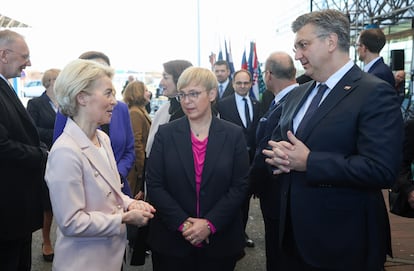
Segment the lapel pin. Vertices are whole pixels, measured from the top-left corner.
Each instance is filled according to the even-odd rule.
[[[345,85],[344,90],[348,90],[347,91],[351,89],[351,86],[346,86]]]

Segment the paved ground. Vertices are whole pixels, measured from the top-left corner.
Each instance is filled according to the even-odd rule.
[[[256,246],[253,248],[246,248],[246,256],[241,260],[238,263],[235,271],[265,271],[264,231],[264,228],[259,207],[259,201],[251,199],[251,209],[247,232],[249,234],[250,238],[254,240]],[[36,231],[33,236],[32,255],[33,264],[32,262],[32,271],[47,271],[51,270],[51,263],[44,262],[41,253],[41,245],[42,241],[41,236],[41,231]],[[123,271],[151,271],[152,269],[150,257],[148,257],[145,266],[126,266]],[[53,222],[53,233],[56,226]],[[55,236],[54,234],[53,234],[53,241]]]
[[[389,258],[385,266],[385,271],[414,271],[414,219],[409,219],[400,217],[390,214],[392,236],[392,240],[394,259]],[[239,261],[236,267],[236,271],[265,271],[264,230],[258,200],[251,200],[251,206],[250,217],[247,231],[249,235],[255,242],[255,248],[246,248],[246,255],[243,259]],[[51,270],[51,264],[44,262],[41,253],[41,231],[36,231],[33,236],[33,263],[32,271],[47,271]],[[144,266],[125,266],[124,271],[152,271],[150,258],[146,258],[148,259]],[[384,196],[387,197],[386,191],[384,191]]]

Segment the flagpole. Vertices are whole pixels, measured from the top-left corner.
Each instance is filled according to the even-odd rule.
[[[200,53],[201,55],[200,48],[201,44],[200,39],[200,0],[197,0],[197,60],[198,66],[201,66],[201,58]]]

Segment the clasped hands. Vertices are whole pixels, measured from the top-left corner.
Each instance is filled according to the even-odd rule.
[[[289,173],[291,170],[300,171],[306,171],[307,161],[310,151],[304,143],[294,136],[294,135],[291,131],[287,131],[287,136],[289,141],[279,141],[277,142],[272,140],[268,142],[271,149],[265,149],[261,152],[267,157],[265,160],[268,164],[274,167],[273,174]]]
[[[147,224],[149,219],[153,218],[156,210],[153,206],[146,202],[141,200],[134,200],[128,207],[127,211],[123,213],[122,220],[123,223],[131,224],[137,226],[142,226]]]
[[[195,247],[204,241],[208,244],[209,243],[209,239],[208,237],[211,233],[210,229],[208,225],[208,221],[206,219],[196,218],[189,217],[184,223],[184,226],[182,230],[182,236]]]

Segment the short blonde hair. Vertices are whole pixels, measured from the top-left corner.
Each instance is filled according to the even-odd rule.
[[[144,106],[147,102],[144,95],[146,90],[146,87],[144,83],[140,81],[136,80],[137,81],[130,82],[126,87],[123,93],[123,97],[124,101],[128,106],[129,107],[136,105],[137,106]]]
[[[108,77],[112,79],[114,75],[114,70],[110,67],[91,60],[76,59],[67,64],[58,76],[54,86],[54,91],[59,107],[61,113],[66,116],[72,117],[78,113],[77,95],[82,91],[91,94],[95,84],[98,80],[104,77]]]
[[[181,89],[186,87],[191,84],[194,84],[202,86],[208,91],[212,90],[213,89],[217,89],[218,85],[217,79],[214,73],[208,69],[199,67],[190,67],[186,69],[185,69],[181,75],[180,76],[177,83],[177,90],[180,91]]]
[[[44,72],[42,79],[42,84],[45,88],[49,88],[51,80],[56,80],[56,79],[60,72],[60,69],[49,69]]]

